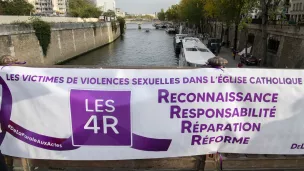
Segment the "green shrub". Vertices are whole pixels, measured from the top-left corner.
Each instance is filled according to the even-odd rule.
[[[117,19],[120,25],[120,29],[122,35],[123,34],[125,33],[125,26],[126,22],[124,18],[120,17],[117,18]]]
[[[94,17],[92,18],[97,18],[101,15],[102,11],[101,12],[100,8],[95,7],[94,3],[91,3],[94,1],[86,0],[70,0],[69,3],[69,15],[73,17],[89,18]]]
[[[111,23],[112,31],[116,32],[117,30],[117,25],[116,21],[111,21]]]
[[[34,31],[35,29],[35,34],[38,40],[43,52],[43,55],[46,56],[47,54],[48,47],[51,41],[51,25],[48,23],[38,18],[34,18],[30,20],[33,27]]]

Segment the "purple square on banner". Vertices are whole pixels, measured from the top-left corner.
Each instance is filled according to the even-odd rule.
[[[131,146],[131,122],[130,105],[131,91],[107,91],[85,90],[71,90],[70,95],[71,118],[72,124],[73,145],[78,146],[86,145],[101,146]]]

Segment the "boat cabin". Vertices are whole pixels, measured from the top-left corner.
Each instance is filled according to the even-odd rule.
[[[215,56],[201,41],[197,38],[191,37],[187,37],[182,40],[182,46],[180,56],[180,60],[179,65],[181,66],[200,67],[208,67],[208,59],[215,57]]]
[[[185,34],[176,34],[173,41],[175,52],[177,55],[181,53],[180,52],[182,45],[182,40],[189,35]]]

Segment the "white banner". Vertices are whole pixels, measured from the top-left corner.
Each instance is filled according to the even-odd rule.
[[[304,107],[304,96],[303,79],[304,71],[298,70],[226,69],[164,70],[133,70],[111,69],[75,69],[6,67],[1,70],[1,106],[0,119],[2,130],[0,137],[1,149],[4,154],[18,157],[40,159],[73,160],[112,160],[158,158],[198,155],[216,153],[278,154],[304,154]]]

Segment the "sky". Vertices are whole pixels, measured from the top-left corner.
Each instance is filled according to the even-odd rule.
[[[166,10],[168,7],[179,2],[179,0],[116,0],[116,7],[122,9],[122,11],[135,14],[148,14],[158,12],[163,8]]]

